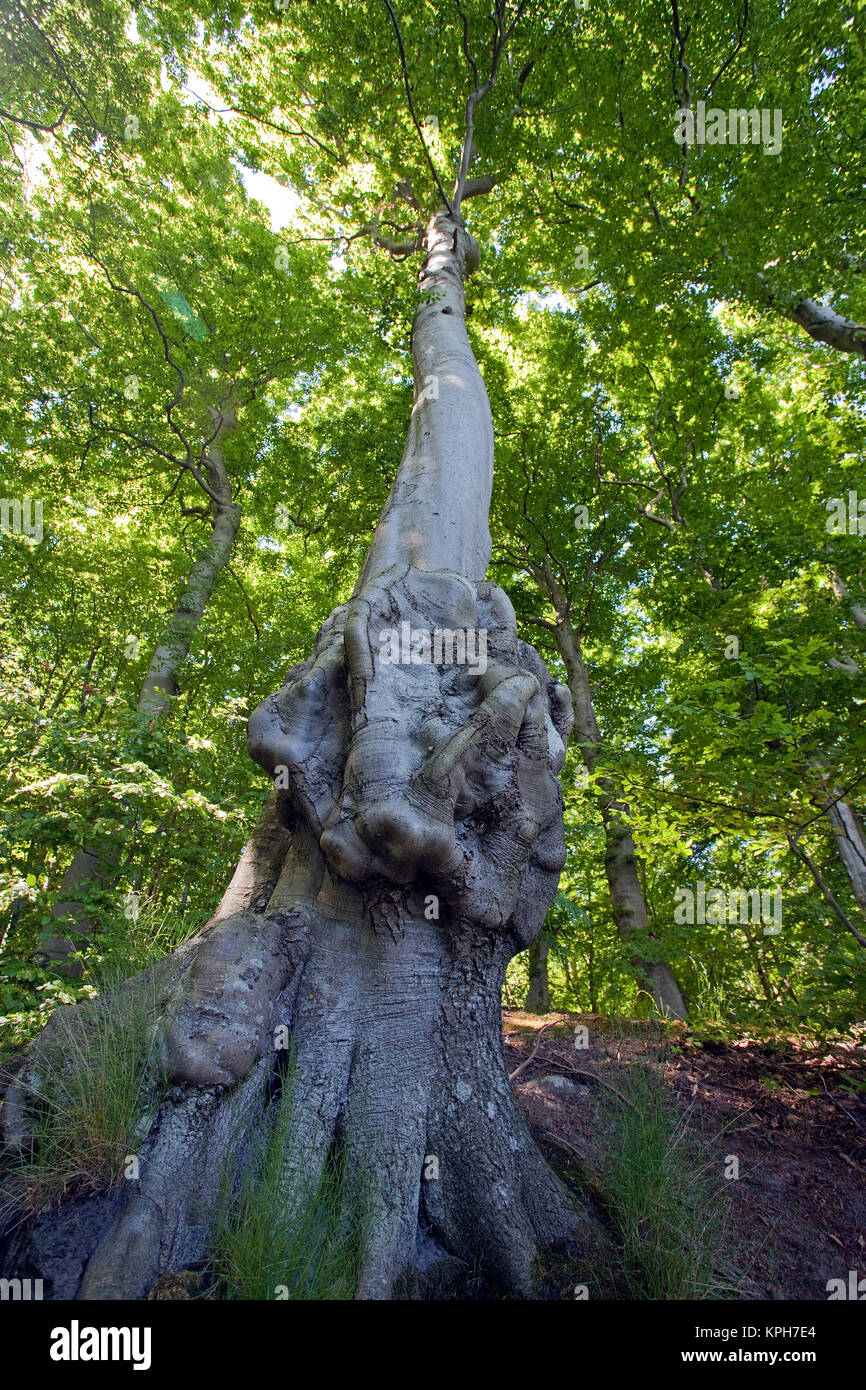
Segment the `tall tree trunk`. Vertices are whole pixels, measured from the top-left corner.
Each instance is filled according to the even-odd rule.
[[[590,1012],[594,1014],[598,1013],[598,1000],[596,990],[595,965],[595,950],[591,937],[587,949],[587,958],[588,984],[590,999]]]
[[[548,970],[549,942],[539,938],[530,946],[528,954],[529,970],[529,985],[524,1008],[529,1012],[546,1013],[550,1011],[550,992]]]
[[[29,1265],[55,1279],[52,1297],[141,1298],[160,1273],[179,1270],[209,1251],[228,1134],[254,1125],[276,1065],[274,1030],[285,1024],[293,1039],[291,1124],[283,1171],[282,1207],[296,1211],[337,1144],[362,1182],[344,1192],[347,1208],[369,1216],[357,1297],[388,1298],[396,1288],[424,1287],[447,1266],[478,1267],[496,1287],[531,1294],[538,1250],[553,1245],[597,1258],[604,1241],[600,1228],[543,1161],[515,1104],[503,1062],[500,1000],[507,961],[535,940],[554,894],[565,852],[559,773],[571,724],[571,701],[532,648],[520,640],[507,595],[486,581],[493,436],[486,392],[464,328],[463,274],[479,256],[459,217],[442,211],[429,225],[412,343],[417,393],[404,456],[353,597],[325,621],[313,652],[253,714],[247,731],[251,753],[278,780],[277,815],[290,836],[277,883],[260,911],[254,864],[248,864],[248,902],[150,972],[153,988],[173,1001],[163,1031],[163,1054],[174,1088],[140,1147],[141,1177],[76,1219],[69,1261],[70,1224],[58,1219],[29,1237]],[[486,667],[431,660],[421,634],[437,629],[487,631]],[[7,1135],[26,1143],[25,1066],[5,1107]],[[382,643],[408,626],[417,660],[390,660]],[[274,872],[277,832],[261,838],[263,883]]]
[[[850,803],[835,789],[832,799],[827,803],[825,814],[833,829],[835,844],[848,878],[852,893],[861,911],[866,912],[866,840],[860,820]]]
[[[187,656],[219,577],[229,561],[241,520],[241,509],[231,500],[231,490],[223,468],[224,483],[219,502],[213,505],[213,528],[207,547],[195,562],[162,638],[154,651],[138,700],[138,710],[153,719],[162,717],[170,707],[172,698],[178,691],[178,670]]]
[[[612,779],[604,777],[601,781],[600,811],[606,842],[605,868],[610,894],[612,914],[618,933],[626,942],[636,933],[646,933],[649,927],[649,913],[640,881],[638,860],[632,834],[628,823],[629,807],[620,797]],[[574,711],[575,737],[587,770],[592,772],[602,751],[602,740],[593,705],[588,671],[584,662],[579,638],[570,620],[568,605],[548,561],[542,567],[533,566],[534,577],[553,605],[556,616],[555,630],[558,647],[565,665]],[[687,1019],[687,1010],[679,985],[666,962],[650,962],[633,956],[631,963],[641,971],[655,1005],[664,1016],[679,1020]]]
[[[837,785],[828,758],[824,755],[816,754],[809,759],[809,767],[821,783],[816,800],[832,829],[835,846],[846,873],[853,897],[861,911],[866,915],[866,839],[860,818],[851,804]]]
[[[826,758],[813,758],[812,765],[819,773],[828,793],[824,806],[824,813],[832,826],[837,850],[846,872],[853,895],[861,911],[866,912],[866,836],[857,813],[838,788],[832,789],[829,781],[828,762]],[[831,564],[830,573],[831,581],[836,600],[847,609],[858,631],[866,631],[866,610],[851,597],[847,586]],[[859,663],[846,651],[838,658],[831,658],[829,664],[835,669],[844,671],[853,676],[861,674]]]
[[[177,673],[189,650],[220,575],[228,562],[240,526],[241,510],[232,500],[231,486],[222,457],[221,441],[235,426],[235,416],[211,412],[215,427],[214,436],[204,448],[202,461],[207,471],[211,494],[212,532],[205,550],[195,561],[163,635],[154,652],[138,698],[138,711],[152,721],[162,718],[171,706],[171,699],[178,691]],[[75,854],[63,876],[51,914],[63,928],[40,942],[40,953],[50,961],[63,965],[75,951],[84,948],[94,925],[82,901],[83,889],[89,884],[103,885],[110,880],[117,863],[110,856],[83,845]]]

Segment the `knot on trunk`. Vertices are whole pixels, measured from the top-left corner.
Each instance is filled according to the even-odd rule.
[[[326,620],[310,660],[291,670],[283,687],[257,707],[247,727],[250,752],[308,823],[331,867],[341,878],[357,885],[377,879],[403,886],[424,884],[440,896],[456,917],[499,928],[514,917],[520,936],[538,931],[565,854],[558,780],[572,719],[569,691],[555,683],[535,650],[518,639],[513,608],[502,590],[487,582],[472,582],[449,570],[423,571],[402,564],[380,574]]]
[[[260,1056],[271,1025],[272,1009],[303,954],[299,948],[305,926],[299,913],[291,924],[283,914],[268,918],[241,911],[217,924],[206,934],[180,990],[161,1041],[162,1066],[174,1082],[201,1087],[232,1086],[246,1076]]]

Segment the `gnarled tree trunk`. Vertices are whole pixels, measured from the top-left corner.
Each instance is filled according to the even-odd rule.
[[[252,1122],[276,1067],[275,1030],[290,1029],[293,1051],[291,1129],[282,1173],[285,1210],[303,1202],[337,1144],[363,1180],[344,1195],[369,1217],[357,1296],[384,1299],[456,1260],[481,1269],[496,1286],[532,1294],[534,1257],[542,1246],[596,1247],[600,1229],[543,1161],[515,1104],[504,1067],[500,1017],[501,986],[509,957],[529,946],[541,928],[565,855],[559,773],[572,720],[569,692],[554,682],[534,650],[518,638],[512,604],[486,580],[493,441],[488,401],[464,328],[463,275],[479,255],[460,218],[445,211],[429,224],[413,338],[416,396],[406,449],[355,592],[323,625],[313,652],[249,720],[248,746],[278,787],[210,929],[150,972],[165,1015],[161,1050],[174,1087],[140,1148],[141,1177],[86,1211],[32,1233],[27,1257],[57,1297],[141,1298],[160,1273],[178,1270],[208,1253],[227,1136]],[[423,635],[486,630],[486,661],[470,664],[440,660]],[[14,1143],[26,1142],[26,1078],[39,1070],[38,1048],[7,1104],[7,1134]],[[408,632],[410,658],[396,660],[387,634]]]

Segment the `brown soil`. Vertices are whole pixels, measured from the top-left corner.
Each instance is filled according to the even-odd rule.
[[[739,1159],[739,1179],[726,1184],[731,1190],[729,1228],[730,1266],[726,1271],[734,1298],[827,1300],[827,1280],[866,1271],[866,1051],[852,1042],[820,1046],[795,1038],[777,1039],[771,1044],[747,1037],[728,1042],[698,1040],[680,1025],[662,1032],[660,1025],[577,1014],[530,1015],[518,1010],[503,1010],[505,1050],[509,1072],[529,1058],[541,1028],[548,1024],[533,1061],[515,1081],[517,1099],[537,1141],[555,1165],[604,1193],[605,1141],[600,1138],[599,1101],[603,1082],[614,1089],[627,1064],[647,1065],[661,1077],[689,1132],[704,1145],[708,1161],[716,1157],[721,1182],[729,1154]],[[588,1029],[588,1048],[575,1048],[575,1029],[582,1024]]]

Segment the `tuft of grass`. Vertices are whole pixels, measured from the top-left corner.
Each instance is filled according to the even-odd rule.
[[[83,958],[90,977],[101,993],[145,969],[154,962],[163,958],[197,934],[207,918],[207,913],[193,913],[179,914],[144,905],[133,920],[112,921]]]
[[[727,1194],[720,1160],[709,1160],[705,1150],[687,1132],[684,1116],[678,1114],[661,1078],[643,1066],[631,1065],[618,1072],[617,1088],[622,1098],[605,1091],[598,1101],[609,1139],[603,1184],[605,1199],[620,1230],[624,1246],[623,1271],[630,1298],[645,1300],[683,1300],[721,1298],[729,1293],[717,1272],[723,1261],[727,1232]]]
[[[273,1119],[267,1132],[254,1144],[239,1185],[232,1194],[229,1173],[211,1260],[223,1297],[230,1300],[352,1300],[359,1279],[365,1241],[364,1198],[350,1169],[345,1147],[333,1149],[321,1182],[287,1201],[284,1176],[292,1111],[291,1074],[284,1077],[280,1098],[273,1103]]]
[[[30,1153],[13,1158],[7,1181],[8,1206],[27,1215],[51,1208],[70,1191],[80,1194],[105,1189],[125,1176],[126,1159],[135,1156],[135,1143],[146,1132],[149,1118],[164,1096],[167,1082],[157,1061],[153,1001],[147,988],[137,984],[74,1008],[54,1010],[48,1036],[43,1040],[28,1099],[33,1122]]]

